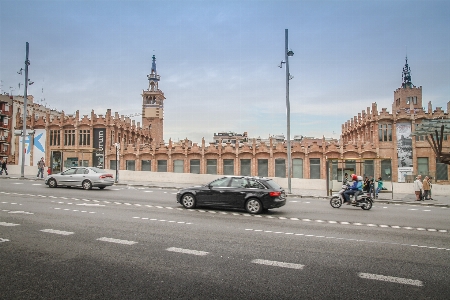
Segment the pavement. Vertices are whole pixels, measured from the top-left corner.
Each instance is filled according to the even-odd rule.
[[[375,203],[396,204],[410,204],[424,206],[450,207],[450,196],[438,195],[432,195],[433,200],[415,201],[416,197],[414,193],[408,194],[387,192],[389,193],[380,193],[378,198],[373,200]],[[119,179],[119,182],[114,184],[117,186],[133,186],[153,188],[174,189],[180,189],[185,187],[199,185],[192,183],[176,183],[166,182],[144,181],[123,181]],[[330,199],[325,190],[315,190],[295,189],[291,189],[291,193],[288,193],[288,196],[303,198]],[[0,175],[0,179],[14,179],[33,180],[38,181],[43,180],[32,176],[26,176],[22,178],[17,174],[10,174],[8,175]],[[288,189],[284,187],[286,191]]]

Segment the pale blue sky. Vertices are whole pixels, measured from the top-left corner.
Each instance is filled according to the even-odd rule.
[[[394,90],[400,87],[406,53],[410,65],[413,84],[423,87],[424,108],[430,102],[445,109],[450,96],[450,1],[301,1],[245,1],[195,1],[191,0],[177,1],[94,1],[44,1],[0,0],[0,76],[2,91],[23,95],[23,77],[15,73],[24,66],[26,41],[30,43],[30,58],[29,77],[35,83],[28,89],[37,102],[45,98],[46,105],[70,114],[78,109],[83,116],[93,110],[102,115],[109,108],[122,115],[141,113],[141,92],[148,87],[147,75],[151,70],[151,55],[156,54],[158,74],[162,77],[159,86],[165,94],[164,141],[188,138],[199,143],[204,136],[208,143],[215,132],[225,131],[246,132],[252,137],[286,134],[285,70],[277,67],[284,58],[285,29],[289,29],[289,47],[295,54],[290,60],[290,73],[295,77],[290,81],[291,135],[339,137],[342,124],[375,102],[391,111]]]

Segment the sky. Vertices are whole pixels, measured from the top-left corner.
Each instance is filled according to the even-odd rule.
[[[313,137],[340,138],[341,125],[376,102],[379,110],[384,107],[391,111],[394,92],[402,84],[402,70],[407,55],[414,86],[423,86],[423,106],[441,107],[446,111],[450,93],[450,1],[378,0],[341,1],[267,0],[167,0],[163,1],[141,0],[52,0],[0,0],[0,92],[23,96],[25,76],[17,73],[24,65],[27,41],[29,45],[29,79],[35,83],[28,87],[28,94],[34,96],[35,102],[68,114],[80,110],[80,115],[105,114],[108,109],[141,121],[142,91],[148,88],[147,75],[151,73],[152,54],[156,56],[157,72],[161,77],[159,87],[164,93],[164,142],[187,139],[197,142],[212,142],[214,133],[225,132],[247,133],[250,138],[287,134],[286,80],[285,65],[278,67],[285,56],[285,29],[288,29],[289,49],[295,53],[289,60],[289,70],[292,78],[289,82],[290,124],[291,139],[295,135]]]

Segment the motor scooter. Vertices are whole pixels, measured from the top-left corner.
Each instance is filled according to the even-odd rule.
[[[364,210],[369,210],[371,209],[373,204],[373,200],[371,196],[362,192],[356,195],[356,201],[351,201],[355,198],[354,195],[350,195],[351,206],[360,207]],[[340,208],[344,202],[344,198],[343,193],[350,188],[349,187],[348,185],[343,185],[340,191],[339,192],[332,195],[330,201],[330,205],[334,208]]]

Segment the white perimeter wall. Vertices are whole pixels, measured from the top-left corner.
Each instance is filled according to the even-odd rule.
[[[173,187],[183,187],[187,185],[198,185],[207,183],[215,179],[224,176],[222,175],[196,174],[184,173],[159,172],[140,171],[119,170],[119,183],[124,182],[148,184],[152,184],[156,185],[160,182],[166,184],[173,183]],[[291,178],[291,190],[317,190],[317,194],[326,196],[326,180],[322,179],[305,179]],[[398,183],[394,182],[391,188],[391,182],[384,182],[384,186],[391,191],[393,187],[394,194],[414,194],[413,183]],[[450,185],[443,185],[433,184],[432,191],[434,195],[439,195],[446,196],[450,195]],[[9,175],[20,176],[22,168],[18,165],[7,165],[8,169]],[[37,175],[37,166],[25,166],[24,175],[28,177]],[[287,178],[282,178],[275,177],[271,178],[286,190],[288,186],[288,182]],[[335,182],[336,187],[332,190],[339,190],[340,183]],[[106,170],[109,172],[115,176],[115,170]],[[45,176],[47,169],[44,169]]]

